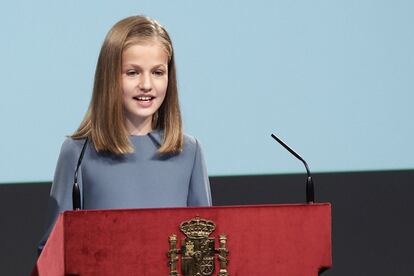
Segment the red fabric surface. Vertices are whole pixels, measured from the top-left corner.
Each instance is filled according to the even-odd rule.
[[[49,276],[62,275],[65,267],[64,257],[66,256],[64,249],[64,233],[65,229],[64,224],[64,216],[60,215],[57,220],[54,228],[50,235],[46,245],[43,250],[38,260],[35,268],[32,273],[32,276],[42,275],[43,276]]]
[[[317,276],[319,269],[331,267],[331,204],[299,205],[275,205],[183,208],[82,211],[70,211],[62,213],[37,263],[38,275],[58,275],[69,274],[90,275],[170,275],[167,265],[168,237],[173,233],[177,234],[180,241],[184,236],[179,229],[179,224],[183,221],[191,219],[198,215],[203,218],[216,222],[216,229],[211,236],[216,237],[223,233],[228,235],[227,247],[230,252],[228,270],[230,275],[266,275]]]

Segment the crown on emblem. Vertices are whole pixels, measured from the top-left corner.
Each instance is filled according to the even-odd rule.
[[[180,229],[187,237],[192,238],[198,239],[207,237],[215,230],[215,226],[214,222],[204,219],[200,219],[197,215],[197,217],[192,219],[188,221],[185,221],[180,224]]]

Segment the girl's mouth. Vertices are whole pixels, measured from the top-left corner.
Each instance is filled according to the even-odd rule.
[[[132,98],[134,99],[141,102],[148,102],[154,99],[156,97],[148,96],[137,96]]]

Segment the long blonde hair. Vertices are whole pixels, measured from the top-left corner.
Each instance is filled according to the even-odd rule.
[[[142,16],[132,16],[124,19],[115,24],[108,33],[101,48],[96,68],[92,98],[86,115],[76,132],[70,137],[74,139],[82,139],[88,137],[92,142],[97,151],[107,151],[117,154],[132,153],[134,149],[129,140],[129,134],[125,126],[124,109],[122,99],[122,90],[120,82],[122,63],[122,54],[125,49],[137,43],[155,39],[164,47],[169,57],[168,68],[168,85],[165,98],[158,111],[153,115],[152,128],[162,130],[164,134],[162,144],[158,151],[160,153],[179,153],[183,147],[183,136],[181,115],[179,105],[175,63],[172,42],[166,30],[156,21],[150,18]]]

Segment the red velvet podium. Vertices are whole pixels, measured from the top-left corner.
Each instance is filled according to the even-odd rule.
[[[216,228],[211,237],[217,237],[221,234],[227,234],[228,262],[227,268],[230,275],[247,275],[315,276],[322,270],[331,267],[331,206],[327,203],[317,204],[272,205],[217,207],[177,208],[74,211],[67,211],[60,215],[45,247],[37,262],[33,274],[42,276],[53,275],[152,275],[156,276],[169,275],[168,258],[166,254],[169,249],[168,237],[172,234],[177,234],[179,240],[184,237],[179,228],[180,223],[198,216],[215,222]],[[217,275],[217,263],[216,272],[212,275]]]

